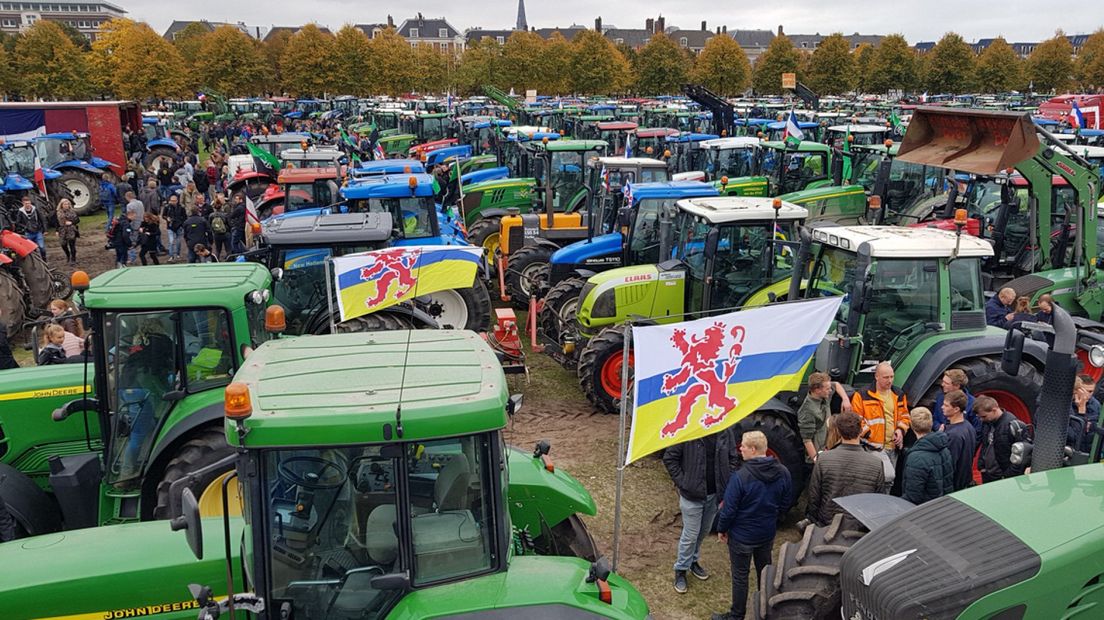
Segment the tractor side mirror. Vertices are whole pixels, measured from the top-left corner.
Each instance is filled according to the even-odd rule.
[[[1011,376],[1017,376],[1021,365],[1025,337],[1024,333],[1016,329],[1010,329],[1007,334],[1004,347],[1001,358],[1001,367],[1003,372]]]
[[[185,534],[188,545],[197,559],[203,559],[203,549],[202,528],[200,522],[198,502],[194,494],[190,488],[184,488],[181,494],[181,513],[170,521],[170,526],[173,531],[185,530]]]
[[[627,227],[631,225],[632,221],[632,211],[631,207],[623,207],[618,210],[618,223],[619,227]]]
[[[372,578],[369,583],[371,588],[378,591],[401,591],[410,588],[410,578],[408,573],[404,572],[397,572],[377,576]]]
[[[507,412],[510,417],[514,416],[520,409],[523,401],[523,394],[519,393],[510,395],[507,404]]]
[[[713,256],[716,254],[719,244],[720,231],[716,228],[711,228],[707,234],[704,245],[704,255],[708,257]]]
[[[872,195],[882,197],[887,196],[892,162],[891,158],[886,157],[879,162],[874,184],[872,188]]]

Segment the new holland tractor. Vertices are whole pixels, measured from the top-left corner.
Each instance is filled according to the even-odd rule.
[[[903,499],[877,494],[860,494],[834,500],[862,523],[864,530],[845,529],[840,514],[827,526],[807,526],[800,543],[783,543],[776,560],[762,572],[748,609],[756,620],[854,618],[955,618],[961,620],[1006,619],[1095,618],[1104,604],[1103,574],[1104,522],[1100,518],[1100,489],[1104,487],[1104,466],[1091,454],[1066,445],[1075,375],[1079,372],[1078,341],[1082,339],[1073,320],[1061,306],[1055,307],[1049,334],[1054,344],[1047,350],[1041,396],[1034,412],[1034,440],[1021,439],[1012,450],[1022,465],[1029,465],[1031,473],[970,488],[915,506]],[[1002,361],[1009,372],[1016,372],[1024,335],[1013,329]],[[1095,437],[1093,448],[1100,446],[1101,437]]]
[[[34,138],[32,142],[42,166],[53,169],[61,174],[58,181],[67,188],[74,207],[79,215],[89,214],[100,208],[99,194],[102,175],[113,163],[94,156],[88,134],[71,132],[47,134]]]
[[[220,429],[220,393],[236,369],[242,366],[249,351],[268,338],[262,321],[273,281],[267,269],[255,263],[206,265],[167,265],[109,271],[89,282],[82,271],[73,276],[90,334],[86,343],[92,354],[85,362],[13,369],[0,373],[0,494],[24,536],[131,521],[166,518],[168,484],[226,455],[228,450]],[[219,472],[193,479],[195,491],[202,496]]]
[[[8,215],[20,207],[22,196],[29,195],[36,207],[48,215],[48,219],[53,223],[57,203],[64,198],[72,199],[67,187],[60,181],[62,173],[47,167],[41,167],[46,190],[45,196],[35,184],[35,159],[36,155],[33,143],[29,141],[10,141],[0,144],[0,189],[3,207]]]
[[[184,481],[173,488],[175,534],[165,523],[129,524],[71,533],[62,540],[38,538],[0,547],[0,597],[10,615],[55,617],[88,614],[103,617],[156,614],[168,620],[223,617],[232,608],[262,620],[460,617],[649,618],[647,604],[632,585],[599,560],[577,514],[595,514],[594,501],[578,482],[553,464],[546,441],[529,453],[507,446],[501,434],[521,402],[508,394],[505,377],[492,349],[474,332],[420,331],[335,335],[273,340],[257,349],[224,392],[224,438],[235,448],[219,467],[233,467],[220,502],[229,509],[224,519],[200,519],[200,502]],[[76,561],[91,552],[96,562]]]

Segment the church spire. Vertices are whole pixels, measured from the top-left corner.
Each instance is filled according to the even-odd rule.
[[[516,30],[524,31],[528,29],[525,10],[524,0],[519,0],[517,17]]]

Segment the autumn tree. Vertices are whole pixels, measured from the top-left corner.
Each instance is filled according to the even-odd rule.
[[[330,81],[332,89],[336,92],[364,97],[373,93],[372,79],[376,73],[367,69],[374,65],[370,41],[367,35],[360,29],[347,23],[335,35],[333,49],[333,71]]]
[[[1058,31],[1054,37],[1040,43],[1031,54],[1027,60],[1027,73],[1035,91],[1040,92],[1054,92],[1059,93],[1067,91],[1072,84],[1074,66],[1072,57],[1073,53],[1072,45],[1062,31]]]
[[[414,53],[409,43],[392,28],[387,28],[375,36],[370,43],[371,56],[374,64],[363,69],[375,73],[373,86],[377,93],[396,96],[410,92],[414,87],[415,78]]]
[[[545,55],[546,42],[539,34],[529,31],[519,31],[511,34],[502,47],[501,58],[501,76],[505,88],[511,88],[518,92],[523,92],[529,88],[537,88],[543,74],[551,68],[548,64]]]
[[[663,32],[652,35],[649,41],[640,51],[634,66],[636,82],[635,86],[637,93],[645,95],[658,95],[678,92],[686,80],[690,61],[685,50]]]
[[[467,45],[462,56],[457,78],[457,84],[461,92],[468,94],[482,94],[482,86],[489,85],[501,88],[505,85],[505,77],[502,72],[502,46],[493,39],[489,38],[482,38]]]
[[[13,65],[17,68],[19,92],[31,98],[78,99],[87,95],[90,89],[87,79],[87,64],[83,53],[65,34],[57,24],[48,20],[39,20],[21,35],[16,44]]]
[[[719,95],[727,97],[743,93],[751,83],[751,67],[746,54],[737,42],[731,36],[714,36],[708,39],[698,58],[691,75],[693,81],[702,85]]]
[[[852,53],[852,58],[855,70],[855,90],[860,93],[870,92],[871,70],[872,63],[876,48],[868,43],[861,43]]]
[[[571,43],[571,89],[578,94],[608,94],[624,92],[630,84],[632,79],[631,68],[628,61],[616,48],[613,44],[600,33],[592,30],[584,30],[577,35]]]
[[[184,62],[177,48],[151,29],[147,24],[125,19],[114,19],[102,25],[89,57],[92,78],[101,89],[118,98],[140,100],[182,97],[187,94],[186,71]]]
[[[566,94],[570,92],[571,84],[570,74],[571,70],[570,64],[572,55],[572,46],[560,32],[554,32],[547,41],[545,47],[545,56],[547,63],[547,70],[538,84],[538,89],[548,94],[555,95]]]
[[[224,96],[238,96],[256,94],[264,91],[272,78],[267,64],[264,60],[258,43],[236,27],[223,25],[203,37],[195,67],[201,88],[213,89]]]
[[[998,37],[980,54],[977,62],[976,83],[979,90],[988,93],[1003,93],[1019,88],[1024,83],[1020,58],[1003,37]]]
[[[972,47],[964,41],[962,37],[956,33],[951,32],[944,35],[928,53],[927,70],[924,79],[925,86],[930,92],[955,94],[973,91],[976,70],[976,58]]]
[[[200,50],[204,38],[211,30],[209,25],[202,22],[192,22],[174,35],[173,43],[188,66],[193,68],[200,55]]]
[[[796,73],[801,62],[801,56],[788,37],[781,35],[774,38],[768,48],[758,59],[755,64],[752,79],[753,86],[757,94],[782,94],[782,89],[781,77],[783,73]]]
[[[441,51],[431,45],[418,45],[412,49],[413,80],[411,86],[411,90],[423,93],[433,93],[448,90],[448,62],[449,52]]]
[[[280,29],[267,35],[261,46],[261,52],[275,83],[280,86],[275,90],[284,91],[284,79],[282,69],[282,60],[283,54],[293,33],[285,29]]]
[[[91,51],[91,42],[87,36],[74,26],[64,22],[55,22],[60,27],[62,31],[81,51],[86,52]]]
[[[289,92],[299,96],[310,95],[324,95],[332,84],[331,80],[335,68],[334,57],[334,37],[323,31],[313,24],[307,24],[290,38],[282,58],[282,69],[285,85]],[[364,70],[372,70],[366,66]]]
[[[1104,87],[1104,29],[1100,29],[1087,38],[1079,53],[1076,70],[1079,83],[1083,91],[1091,91]]]
[[[899,34],[892,34],[883,38],[873,50],[867,72],[866,91],[872,93],[884,93],[890,90],[909,91],[916,87],[919,81],[919,68],[916,56],[905,38]]]
[[[809,59],[808,73],[804,77],[811,89],[821,95],[839,95],[851,91],[855,84],[855,66],[851,54],[849,41],[839,32],[823,38]]]
[[[9,54],[4,47],[0,44],[0,97],[10,94],[17,89],[15,74],[12,68]]]

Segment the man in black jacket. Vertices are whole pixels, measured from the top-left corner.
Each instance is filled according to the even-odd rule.
[[[192,210],[189,217],[185,220],[183,228],[184,241],[188,251],[189,263],[195,263],[199,261],[194,249],[197,244],[201,244],[209,247],[213,240],[213,235],[208,219],[199,213],[198,208]]]
[[[1013,426],[1018,422],[1013,414],[1001,409],[996,400],[988,396],[980,396],[975,399],[974,408],[975,412],[982,422],[981,445],[978,466],[984,484],[1022,474],[1021,467],[1011,464],[1011,452],[1014,441],[1013,434]]]
[[[806,515],[812,523],[823,526],[828,524],[837,513],[844,513],[844,529],[858,529],[860,523],[834,502],[835,498],[861,493],[882,493],[885,488],[885,470],[882,460],[875,455],[864,450],[860,444],[859,436],[862,429],[862,419],[852,412],[845,412],[835,417],[834,423],[842,442],[831,450],[822,453],[817,457],[808,486],[809,492]]]
[[[46,259],[45,234],[47,227],[45,216],[33,203],[31,197],[25,194],[21,199],[21,207],[17,209],[14,218],[14,224],[15,232],[36,243],[42,258]]]
[[[731,428],[726,430],[672,446],[664,452],[663,462],[679,494],[679,503],[683,522],[677,557],[674,567],[675,574],[674,587],[677,592],[686,593],[688,586],[686,577],[688,571],[699,579],[704,580],[710,575],[699,563],[701,543],[710,531],[718,509],[718,494],[723,492],[731,473],[740,461]]]
[[[235,192],[231,198],[231,206],[229,217],[231,234],[230,245],[230,253],[239,254],[245,252],[246,206],[244,196],[241,192]]]
[[[953,466],[946,433],[932,431],[932,415],[929,409],[917,406],[911,413],[912,430],[918,438],[914,445],[909,449],[903,472],[902,497],[914,504],[918,505],[953,492]]]

